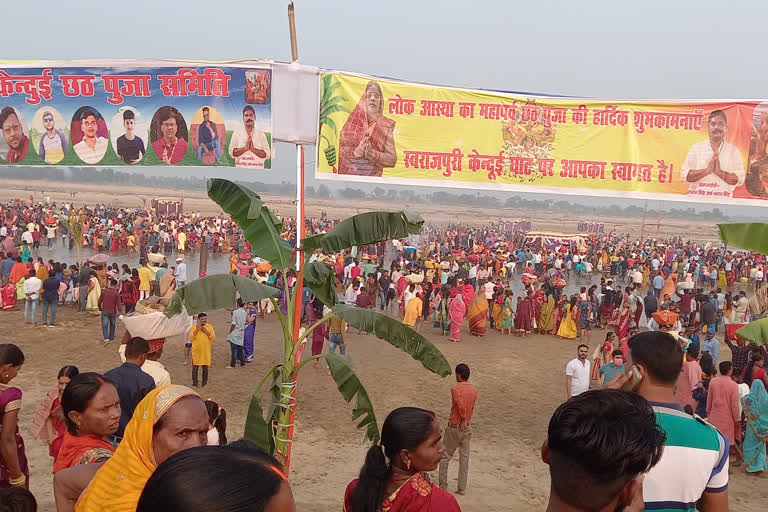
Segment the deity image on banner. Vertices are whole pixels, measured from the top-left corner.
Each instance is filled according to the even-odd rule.
[[[148,130],[145,118],[138,110],[132,107],[121,107],[113,117],[111,123],[112,145],[115,152],[121,161],[128,164],[135,164],[142,160],[146,153],[146,143]]]
[[[341,131],[339,139],[339,174],[382,177],[384,168],[390,168],[395,166],[397,158],[394,140],[394,133],[395,121],[383,116],[383,97],[380,85],[375,81],[370,81],[358,103],[347,119]]]
[[[558,119],[564,122],[564,118],[558,118],[557,113],[553,114],[552,110],[542,106],[537,106],[535,99],[529,98],[527,102],[523,107],[519,107],[511,118],[502,122],[503,154],[509,163],[505,165],[500,177],[500,181],[515,182],[531,182],[543,178],[546,170],[541,168],[539,160],[549,160],[556,136]]]
[[[768,103],[763,102],[756,106],[753,112],[752,121],[752,127],[749,151],[749,166],[745,181],[746,188],[748,193],[759,198],[768,198]]]
[[[167,106],[163,106],[157,110],[153,117],[150,128],[150,139],[152,142],[152,147],[157,157],[164,163],[168,165],[176,164],[183,159],[187,151],[188,145],[188,132],[187,125],[182,115],[175,107]]]
[[[223,141],[226,141],[226,130],[224,121],[218,110],[212,106],[203,106],[196,112],[191,120],[190,129],[190,139],[193,150],[200,161],[206,165],[211,165],[216,163],[222,155]]]
[[[13,107],[7,106],[0,109],[0,129],[2,132],[2,140],[0,140],[0,155],[7,163],[17,163],[22,161],[26,157],[29,147],[30,141],[27,135],[28,132],[26,124],[20,113]]]
[[[97,164],[103,159],[108,147],[108,143],[109,131],[106,123],[99,111],[92,107],[88,106],[84,106],[77,109],[73,116],[70,128],[70,136],[73,144],[73,148],[78,157],[86,164]]]
[[[270,103],[271,97],[271,70],[250,70],[245,72],[245,102],[249,104],[256,104],[265,105]]]
[[[39,109],[32,118],[29,134],[30,143],[32,144],[41,160],[49,164],[57,164],[63,159],[69,148],[69,140],[68,129],[64,118],[59,111],[51,107],[47,106]]]

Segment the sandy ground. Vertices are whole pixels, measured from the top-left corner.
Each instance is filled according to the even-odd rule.
[[[500,208],[480,208],[464,206],[446,206],[388,201],[308,198],[305,211],[308,216],[319,217],[321,210],[325,210],[331,218],[342,218],[371,210],[397,210],[404,209],[419,213],[428,223],[443,224],[457,222],[457,210],[461,213],[459,221],[464,225],[483,226],[490,222],[497,223],[499,218],[532,220],[535,231],[543,231],[575,233],[579,221],[604,223],[606,231],[615,230],[622,233],[630,232],[635,238],[641,234],[642,218],[595,216],[588,210],[580,212],[570,212]],[[65,201],[73,202],[77,205],[107,203],[120,207],[132,208],[150,205],[151,199],[160,197],[183,199],[185,211],[198,211],[205,215],[221,213],[220,207],[208,199],[204,191],[185,191],[129,186],[108,186],[60,182],[28,181],[0,179],[0,201],[16,198],[29,199],[30,194],[38,201],[43,201],[47,197],[59,204]],[[717,240],[717,226],[710,222],[700,222],[695,219],[659,219],[657,211],[648,211],[644,234],[650,236],[666,236],[683,234],[695,240]],[[295,203],[290,197],[262,195],[264,202],[284,216],[295,216]],[[591,198],[601,203],[608,200],[604,198]],[[72,189],[78,190],[73,196]]]
[[[492,331],[484,338],[472,338],[465,330],[462,344],[450,343],[428,324],[422,332],[442,350],[452,366],[465,361],[472,369],[471,382],[479,388],[479,398],[472,422],[473,436],[468,494],[458,498],[464,512],[524,510],[544,510],[550,488],[547,467],[540,461],[540,450],[551,414],[564,397],[564,364],[575,355],[577,342],[560,340],[552,336],[510,337]],[[300,374],[293,465],[290,479],[299,509],[320,512],[340,511],[345,486],[359,472],[366,448],[351,419],[351,407],[343,401],[329,375],[308,365]],[[83,371],[106,371],[120,363],[116,347],[103,347],[98,316],[75,313],[71,307],[60,308],[56,329],[24,327],[22,311],[0,313],[3,341],[17,343],[25,353],[26,363],[13,383],[24,391],[20,424],[24,435],[46,390],[55,384],[59,367],[74,363]],[[380,424],[391,409],[401,406],[419,406],[434,410],[442,424],[447,423],[453,377],[442,379],[428,372],[408,356],[371,335],[348,334],[348,352],[374,404]],[[223,310],[211,313],[210,320],[221,337],[214,344],[214,356],[209,385],[200,392],[204,398],[213,398],[226,408],[228,416],[227,436],[234,440],[242,434],[250,393],[263,373],[281,358],[281,338],[276,317],[258,323],[255,361],[244,368],[225,369],[230,352],[222,334],[227,331],[229,314]],[[32,489],[43,511],[54,511],[51,481],[52,462],[43,443],[26,435],[27,453],[30,461]],[[731,511],[763,511],[768,476],[749,476],[740,468],[734,468],[730,488]],[[183,340],[173,337],[167,344],[162,361],[171,374],[174,383],[191,385],[190,366],[183,366]],[[458,462],[454,459],[450,468],[450,490],[455,490]],[[600,329],[593,334],[593,348],[604,334]],[[117,340],[123,335],[122,324],[118,321]],[[724,346],[723,357],[731,355]]]

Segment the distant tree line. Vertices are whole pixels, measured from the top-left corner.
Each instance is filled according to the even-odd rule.
[[[345,187],[334,192],[324,184],[306,187],[305,195],[315,198],[371,199],[404,203],[416,203],[530,210],[544,210],[556,212],[566,212],[585,217],[594,216],[617,216],[639,218],[644,214],[644,208],[635,205],[621,206],[600,201],[599,205],[557,200],[530,199],[515,195],[502,200],[495,196],[479,193],[453,193],[442,191],[419,193],[409,189],[387,189],[377,186],[370,193],[360,188]],[[10,167],[3,169],[1,176],[9,179],[61,181],[110,185],[124,185],[185,190],[205,190],[207,177],[188,176],[184,177],[150,176],[135,172],[124,172],[110,168],[101,169],[22,167]],[[665,209],[662,215],[666,218],[690,219],[694,217],[707,220],[724,221],[730,219],[717,207],[709,211],[697,211],[690,207]],[[295,196],[295,185],[285,181],[279,184],[240,181],[247,187],[268,195]],[[648,219],[651,223],[657,216],[656,210],[648,210]]]

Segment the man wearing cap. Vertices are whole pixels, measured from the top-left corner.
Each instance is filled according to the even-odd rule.
[[[667,332],[677,339],[678,333],[681,328],[679,321],[679,315],[666,309],[661,310],[653,313],[652,317],[648,324],[648,328],[650,331],[654,331],[658,330]]]
[[[712,356],[714,365],[717,365],[718,363],[720,351],[720,342],[715,336],[715,328],[711,326],[707,328],[707,333],[705,339],[702,344],[701,349],[701,353],[709,352]]]
[[[175,276],[177,284],[177,289],[185,286],[187,278],[187,272],[186,265],[183,261],[183,257],[176,257],[176,263]]]

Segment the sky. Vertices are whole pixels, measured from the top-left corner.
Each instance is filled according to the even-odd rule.
[[[303,64],[437,84],[503,90],[608,98],[706,98],[751,99],[768,98],[768,66],[763,65],[764,27],[768,2],[735,0],[727,4],[708,0],[647,0],[643,2],[540,0],[535,2],[432,0],[389,0],[383,3],[366,0],[299,0],[295,1],[299,59]],[[26,2],[3,2],[3,18],[16,21],[4,24],[5,59],[166,58],[223,60],[265,58],[286,62],[291,60],[286,0],[228,0],[224,2],[133,0],[129,9],[101,0],[79,0],[67,3],[53,0],[37,0],[33,18]],[[270,176],[254,175],[253,180],[275,182],[295,180],[295,149],[280,143]]]

